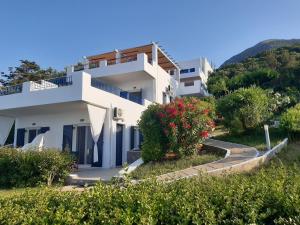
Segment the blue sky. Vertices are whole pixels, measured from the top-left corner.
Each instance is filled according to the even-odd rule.
[[[82,57],[112,50],[117,48],[121,49],[149,43],[153,41],[158,41],[176,61],[205,56],[218,65],[233,55],[265,39],[282,38],[300,38],[300,0],[180,0],[108,0],[53,0],[49,1],[43,0],[0,0],[0,71],[6,71],[8,66],[18,66],[18,60],[23,59],[35,60],[43,67],[53,67],[61,70],[67,65],[77,62]]]

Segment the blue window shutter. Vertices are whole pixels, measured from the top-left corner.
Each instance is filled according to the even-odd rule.
[[[37,134],[37,130],[35,129],[33,130],[29,130],[28,141],[28,143],[31,143],[33,141]]]
[[[42,134],[45,133],[50,130],[50,127],[43,127],[38,130],[38,134]]]
[[[133,126],[132,126],[130,128],[130,148],[131,150],[134,149],[135,134],[134,136],[135,127]]]
[[[120,97],[127,99],[128,99],[128,92],[126,91],[121,91],[120,93]]]
[[[16,147],[22,147],[24,146],[25,132],[25,128],[19,128],[21,129],[17,129],[17,138]]]

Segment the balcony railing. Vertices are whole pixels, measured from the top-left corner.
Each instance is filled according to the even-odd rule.
[[[141,96],[137,96],[133,95],[129,92],[123,90],[117,87],[115,87],[111,85],[104,83],[96,79],[92,79],[91,82],[91,86],[105,91],[116,95],[120,97],[124,98],[133,102],[143,105],[143,100]]]
[[[44,81],[46,81],[52,83],[58,86],[59,87],[72,85],[73,84],[72,77],[73,76],[63,76],[65,77],[60,77],[52,78]]]
[[[45,80],[36,81],[31,84],[33,85],[32,88],[34,90],[39,90],[55,88],[66,86],[68,86],[72,85],[73,81],[72,80],[72,76],[64,76],[62,77],[58,77],[52,78]]]
[[[73,68],[74,72],[81,71],[85,69],[92,69],[101,67],[101,63],[99,63],[103,60],[93,60],[86,63],[80,63],[76,65],[73,66]],[[114,58],[107,60],[106,61],[106,65],[112,65],[124,63],[135,61],[137,61],[137,55],[132,55],[134,56],[123,56],[118,58]]]
[[[9,95],[19,93],[23,92],[22,91],[22,84],[19,84],[19,85],[4,87],[0,87],[0,96]]]
[[[65,76],[61,77],[58,77],[52,78],[45,80],[34,81],[30,83],[30,91],[35,91],[39,90],[55,88],[72,85],[73,84],[72,77],[73,76]],[[11,94],[22,93],[23,89],[23,84],[17,84],[19,85],[4,87],[0,87],[0,96],[11,95]]]
[[[91,79],[91,86],[105,91],[116,95],[120,96],[120,94],[122,91],[121,89],[108,84],[107,84],[95,79]]]

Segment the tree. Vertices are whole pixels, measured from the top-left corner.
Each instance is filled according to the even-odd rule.
[[[65,75],[65,72],[59,72],[56,70],[50,67],[46,69],[41,69],[39,65],[36,62],[27,60],[20,60],[20,65],[14,68],[13,67],[9,67],[9,72],[7,73],[2,72],[0,81],[2,85],[6,86],[10,86],[20,84],[26,81],[34,81],[56,77]]]

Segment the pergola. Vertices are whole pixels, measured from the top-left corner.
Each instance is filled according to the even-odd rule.
[[[120,50],[116,50],[109,52],[96,55],[87,57],[90,63],[97,63],[101,61],[107,60],[107,64],[110,65],[118,63],[122,63],[136,60],[138,54],[143,53],[147,55],[148,57],[148,62],[150,62],[151,63],[153,58],[155,54],[153,51],[157,50],[157,55],[158,63],[163,69],[167,71],[171,71],[177,69],[179,69],[178,65],[168,56],[166,52],[156,45],[155,43],[151,43],[151,44]]]

